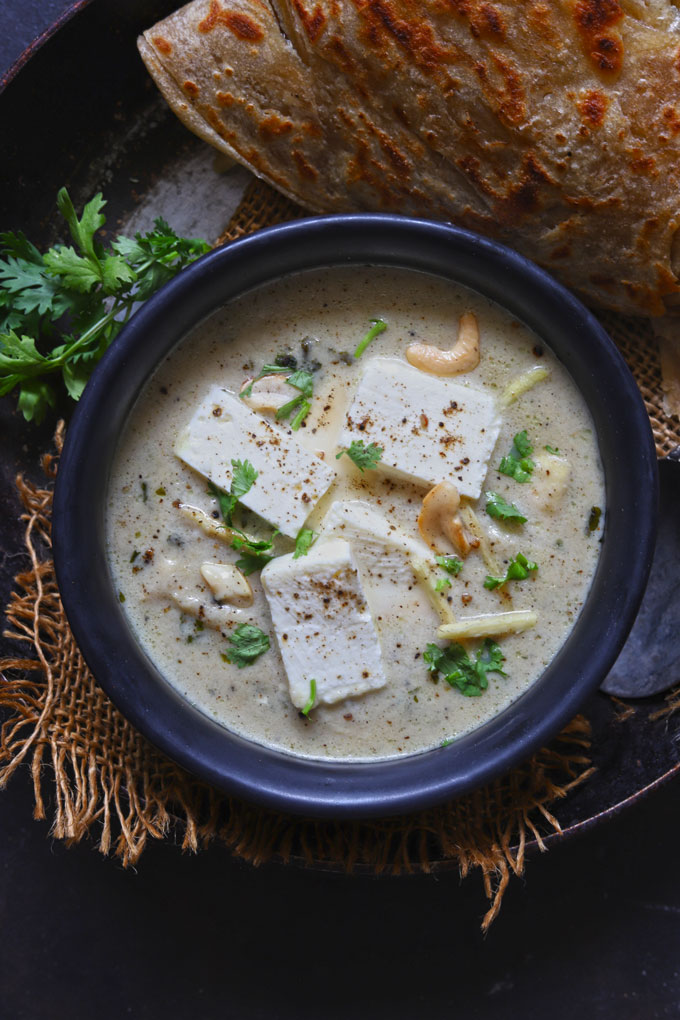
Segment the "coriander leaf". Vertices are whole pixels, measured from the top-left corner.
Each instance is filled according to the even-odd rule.
[[[304,707],[301,710],[301,715],[308,716],[315,703],[317,691],[317,683],[315,679],[311,677],[310,684],[310,695],[308,700]]]
[[[559,449],[555,448],[550,445],[546,444],[544,448],[547,452],[553,455],[559,455]]]
[[[297,413],[291,423],[291,428],[294,432],[298,430],[311,409],[311,403],[305,399],[301,405]]]
[[[268,635],[255,625],[247,624],[241,624],[228,639],[230,646],[227,655],[227,660],[236,665],[239,669],[253,664],[255,660],[267,651],[271,645]]]
[[[297,408],[304,402],[304,398],[302,395],[298,395],[276,410],[276,416],[277,420],[284,420]]]
[[[101,193],[97,193],[84,207],[82,216],[79,221],[70,197],[66,188],[60,188],[57,197],[57,205],[60,212],[66,221],[74,241],[83,254],[94,262],[98,261],[94,246],[94,235],[106,222],[101,210],[106,203]]]
[[[62,283],[64,287],[82,293],[88,293],[102,282],[102,272],[100,264],[80,255],[71,247],[59,246],[51,249],[44,255],[44,264],[53,275],[62,277]]]
[[[304,370],[299,370],[289,375],[285,382],[289,385],[292,386],[300,391],[303,397],[308,397],[312,396],[314,379],[312,374]]]
[[[525,483],[529,481],[535,465],[529,456],[533,451],[533,447],[528,439],[526,429],[514,435],[512,450],[508,455],[502,458],[497,470],[501,473],[506,475],[521,483]]]
[[[444,577],[442,578],[438,578],[435,583],[435,591],[440,592],[447,588],[449,588],[452,586],[451,582],[449,578]]]
[[[232,529],[234,533],[231,544],[232,548],[242,553],[241,557],[237,560],[235,565],[246,575],[262,569],[274,558],[270,553],[273,548],[273,539],[278,534],[278,530],[274,531],[270,539],[260,540],[253,539],[237,529]]]
[[[518,523],[525,523],[527,519],[519,510],[514,503],[509,503],[498,493],[487,491],[485,495],[487,500],[485,510],[490,516],[497,519],[515,521]]]
[[[533,451],[533,445],[529,442],[526,429],[516,434],[513,441],[515,448],[520,457],[525,457],[530,456]]]
[[[359,441],[352,441],[349,448],[341,450],[336,456],[336,459],[340,459],[343,454],[347,454],[363,474],[364,469],[374,469],[384,453],[382,448],[373,443],[366,446],[363,440]]]
[[[587,531],[591,533],[597,530],[601,519],[602,511],[599,506],[593,506],[590,511],[588,520]]]
[[[207,493],[217,499],[221,516],[227,525],[231,526],[232,520],[232,516],[235,510],[237,502],[237,498],[214,485],[212,482],[208,481]]]
[[[487,673],[494,672],[506,676],[502,668],[504,657],[498,644],[488,637],[477,651],[474,659],[470,658],[461,644],[453,643],[444,650],[433,644],[428,644],[423,657],[431,672],[440,673],[449,685],[456,688],[467,697],[480,696],[488,686]]]
[[[388,327],[384,320],[379,319],[371,319],[372,326],[360,342],[357,347],[354,353],[355,359],[358,359],[375,337],[382,333]]]
[[[511,580],[523,580],[527,579],[530,573],[538,570],[538,565],[532,561],[528,560],[521,552],[516,557],[509,562],[505,577],[495,577],[488,574],[484,582],[484,587],[489,590],[492,590],[503,585]]]
[[[295,541],[295,550],[292,558],[296,559],[307,554],[318,537],[317,533],[311,529],[307,528],[302,528],[298,534]]]
[[[277,374],[285,374],[290,373],[290,367],[277,364],[265,364],[259,374],[255,376],[249,384],[239,392],[239,396],[243,399],[252,395],[253,384],[268,375]]]
[[[435,562],[446,571],[453,576],[457,576],[463,567],[463,561],[454,556],[445,556],[435,555]]]
[[[253,466],[248,460],[242,461],[232,459],[231,463],[233,468],[232,480],[230,490],[233,496],[239,499],[248,492],[258,477],[258,473]]]
[[[56,401],[54,390],[48,383],[37,379],[21,383],[18,402],[18,407],[27,421],[33,421],[37,424],[41,423],[44,418],[48,408],[54,408]]]

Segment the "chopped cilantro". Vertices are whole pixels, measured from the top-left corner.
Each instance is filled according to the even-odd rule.
[[[310,695],[308,700],[304,707],[300,710],[302,715],[307,716],[313,707],[316,699],[317,685],[315,678],[311,678],[310,683]]]
[[[446,571],[453,576],[457,576],[463,567],[463,561],[454,556],[447,556],[435,555],[435,562]]]
[[[310,372],[303,370],[299,370],[289,375],[286,381],[287,384],[299,390],[303,397],[312,397],[314,377]]]
[[[382,333],[388,327],[384,320],[379,319],[371,319],[372,326],[360,342],[357,347],[354,353],[355,359],[358,359],[375,337]]]
[[[588,521],[587,530],[591,533],[597,530],[600,523],[602,512],[601,508],[598,506],[593,506],[590,511]]]
[[[292,558],[296,559],[307,554],[309,550],[318,537],[318,534],[311,529],[307,528],[302,528],[296,537],[295,546],[295,551]]]
[[[495,577],[488,574],[484,582],[484,587],[489,590],[492,590],[503,585],[511,580],[523,580],[527,579],[530,572],[538,571],[538,565],[525,557],[521,552],[516,557],[510,561],[505,577]]]
[[[294,432],[298,430],[311,409],[311,404],[309,400],[304,400],[301,405],[297,413],[291,423],[291,428]]]
[[[226,524],[231,527],[233,514],[239,499],[248,492],[258,477],[258,473],[250,462],[231,459],[233,469],[232,480],[229,494],[209,481],[207,490],[210,495],[217,499],[221,515]]]
[[[262,568],[275,557],[269,554],[273,547],[273,540],[279,530],[274,532],[269,540],[256,540],[251,538],[237,529],[232,529],[236,532],[231,543],[232,548],[240,552],[241,556],[236,562],[236,566],[243,574],[248,575]]]
[[[464,695],[470,697],[480,696],[488,686],[487,674],[491,672],[506,676],[502,668],[504,658],[500,646],[488,637],[477,651],[474,659],[470,658],[461,644],[454,643],[443,649],[434,644],[428,644],[423,656],[430,672],[442,675],[445,681],[457,689]]]
[[[141,481],[140,485],[142,494],[142,501],[147,503],[148,499],[148,486],[146,481]]]
[[[452,585],[450,579],[447,577],[443,577],[437,579],[435,583],[435,591],[440,592],[447,588],[450,588]]]
[[[382,456],[383,448],[380,447],[373,443],[366,446],[363,440],[358,441],[352,441],[349,448],[341,450],[336,456],[336,459],[340,459],[343,454],[347,454],[359,469],[362,473],[365,469],[374,469]]]
[[[547,452],[553,455],[558,455],[559,453],[559,449],[555,448],[550,445],[546,444],[544,448]]]
[[[296,432],[311,409],[311,403],[307,398],[312,396],[313,390],[313,375],[306,370],[299,370],[289,375],[286,380],[287,384],[300,391],[299,395],[293,398],[276,411],[276,420],[286,420],[295,409],[299,408],[291,424],[292,429]]]
[[[249,624],[241,624],[229,638],[228,661],[240,668],[253,664],[255,660],[269,649],[270,643],[268,635],[255,625]]]
[[[508,455],[502,458],[497,470],[501,473],[506,475],[521,483],[525,483],[529,481],[535,465],[530,456],[534,448],[528,439],[526,429],[514,435],[512,450]]]
[[[487,491],[485,495],[487,500],[485,510],[490,516],[497,519],[514,521],[518,523],[524,523],[527,519],[519,510],[514,503],[509,503],[498,493]]]
[[[258,477],[258,473],[253,466],[248,460],[242,461],[232,459],[231,463],[233,468],[232,481],[230,490],[232,495],[239,499],[248,492]]]

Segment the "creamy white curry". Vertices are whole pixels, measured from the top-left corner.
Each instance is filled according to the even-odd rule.
[[[108,532],[112,576],[131,627],[160,672],[189,701],[226,727],[253,740],[297,755],[349,759],[399,757],[450,742],[503,710],[536,680],[566,639],[585,600],[597,562],[603,523],[603,477],[590,414],[568,374],[539,339],[492,302],[441,279],[404,270],[371,267],[322,270],[283,279],[228,304],[188,336],[159,368],[135,405],[120,445],[110,482]]]

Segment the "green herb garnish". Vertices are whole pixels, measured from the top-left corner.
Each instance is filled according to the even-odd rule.
[[[435,562],[446,571],[453,576],[457,576],[463,567],[463,561],[454,556],[445,556],[435,555]]]
[[[298,534],[295,541],[295,550],[293,556],[294,560],[308,553],[311,547],[318,537],[317,533],[311,529],[307,528],[302,528]]]
[[[299,395],[289,401],[276,411],[276,420],[285,420],[295,409],[299,408],[291,424],[292,429],[296,431],[311,409],[311,403],[307,398],[311,397],[313,392],[313,375],[305,370],[298,370],[288,376],[286,380],[287,384],[300,391]]]
[[[316,681],[313,677],[310,681],[310,695],[308,700],[304,707],[300,710],[302,715],[307,716],[313,707],[316,699],[317,685]]]
[[[205,241],[180,238],[163,219],[156,219],[153,231],[130,238],[119,235],[106,250],[96,236],[106,222],[101,211],[106,203],[100,193],[86,204],[79,219],[65,187],[57,195],[57,208],[67,224],[74,246],[58,244],[43,254],[21,233],[0,233],[0,396],[19,388],[18,405],[26,420],[42,421],[49,407],[55,407],[59,378],[71,398],[78,401],[92,371],[131,314],[135,304],[146,299],[183,268],[210,249]]]
[[[597,530],[600,523],[602,512],[601,508],[598,506],[593,506],[590,511],[588,521],[587,530],[591,533]]]
[[[232,526],[232,519],[238,502],[250,489],[258,477],[258,473],[248,460],[243,461],[232,459],[231,463],[233,470],[229,494],[212,483],[208,482],[208,494],[217,499],[221,515],[225,523],[230,527]]]
[[[336,459],[340,459],[343,454],[347,454],[363,474],[364,469],[374,469],[384,453],[382,448],[373,443],[366,446],[363,440],[359,441],[352,441],[349,448],[341,450],[336,456]]]
[[[485,495],[487,500],[485,508],[487,513],[492,517],[498,519],[512,521],[519,523],[525,523],[527,519],[519,510],[514,503],[509,503],[498,493],[487,491]]]
[[[270,646],[270,641],[268,635],[255,625],[249,624],[241,624],[228,639],[229,646],[226,660],[240,668],[253,664],[255,660],[268,650]]]
[[[511,560],[507,569],[505,576],[501,578],[487,575],[484,583],[484,587],[489,590],[493,590],[511,580],[524,580],[528,578],[530,572],[534,572],[538,570],[538,565],[528,559],[520,552],[515,558]]]
[[[275,557],[269,554],[273,547],[273,539],[278,534],[278,530],[274,531],[270,539],[260,540],[253,539],[237,529],[232,529],[235,533],[230,546],[241,553],[241,557],[237,560],[235,565],[243,574],[248,575],[262,568]]]
[[[547,452],[553,455],[559,455],[559,449],[546,444],[544,448]]]
[[[533,452],[533,447],[528,439],[526,429],[514,436],[512,449],[508,455],[502,458],[497,470],[501,473],[506,475],[521,483],[525,483],[529,481],[535,466],[529,455]]]
[[[354,358],[358,359],[375,337],[382,333],[388,327],[384,320],[379,318],[368,320],[373,324],[369,330],[358,345],[354,353]]]
[[[455,642],[443,649],[434,644],[428,644],[423,656],[430,672],[442,675],[445,681],[457,689],[464,695],[470,697],[480,696],[488,686],[487,673],[494,672],[506,677],[502,667],[504,659],[500,646],[488,637],[477,652],[474,659],[470,658],[462,645]]]
[[[452,585],[450,579],[446,577],[436,579],[434,588],[436,592],[440,592],[447,588],[450,588]]]

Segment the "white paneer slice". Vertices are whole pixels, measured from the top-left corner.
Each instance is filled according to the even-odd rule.
[[[435,592],[434,584],[438,570],[430,548],[418,538],[412,537],[363,500],[334,501],[323,520],[320,536],[338,536],[350,542],[360,570],[374,617],[400,615],[408,604],[414,608],[413,619],[423,619],[423,608],[418,597],[421,588],[429,602],[443,621],[450,622],[453,616],[444,593]],[[414,591],[414,579],[418,581],[418,590]]]
[[[216,385],[210,390],[177,440],[174,453],[183,461],[226,492],[230,489],[232,477],[232,460],[249,461],[258,473],[258,477],[247,493],[239,501],[291,538],[295,537],[309,514],[335,478],[335,471],[300,445],[291,432],[274,426],[262,417],[250,410],[238,396]]]
[[[368,361],[348,413],[338,444],[345,449],[354,441],[376,444],[384,449],[377,468],[418,483],[434,485],[443,480],[453,481],[462,497],[478,498],[487,472],[488,463],[499,433],[500,421],[493,398],[481,391],[444,377],[435,377],[394,358],[375,358]]]
[[[288,679],[291,700],[299,710],[309,702],[312,678],[316,681],[316,704],[332,704],[349,697],[356,697],[383,687],[386,682],[378,638],[367,604],[349,542],[339,539],[325,540],[321,537],[306,555],[295,559],[293,554],[276,557],[262,570],[261,580],[269,605],[272,622]]]

